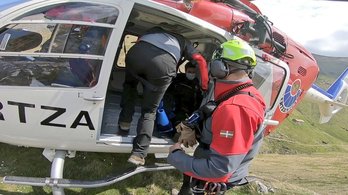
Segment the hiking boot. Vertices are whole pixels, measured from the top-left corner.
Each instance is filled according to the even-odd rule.
[[[121,131],[128,132],[130,129],[131,123],[125,122],[119,122],[119,128]]]
[[[145,164],[145,159],[141,157],[137,156],[133,154],[129,157],[128,162],[133,164],[137,166],[141,166]]]

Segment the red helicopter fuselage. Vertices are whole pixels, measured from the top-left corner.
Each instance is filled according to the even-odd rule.
[[[221,28],[247,41],[252,45],[268,53],[270,58],[277,58],[287,63],[290,70],[290,77],[286,91],[282,100],[272,118],[272,120],[279,121],[279,125],[289,116],[294,109],[304,97],[305,93],[309,90],[319,74],[319,68],[315,59],[309,51],[289,37],[284,33],[275,27],[268,20],[255,5],[247,0],[240,0],[210,1],[208,0],[194,1],[155,0],[158,2],[180,10],[194,16],[204,20]],[[277,126],[268,126],[264,134],[268,134],[274,130]],[[272,95],[276,93],[277,89],[272,89]]]

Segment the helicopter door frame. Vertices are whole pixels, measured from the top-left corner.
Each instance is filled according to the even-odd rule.
[[[253,83],[254,82],[256,88],[260,91],[263,96],[265,100],[266,106],[266,113],[264,122],[266,126],[268,125],[275,126],[279,124],[280,121],[272,120],[272,118],[277,109],[286,90],[288,82],[290,78],[290,70],[287,64],[283,61],[272,57],[266,53],[258,49],[254,49],[255,52],[258,59],[258,64],[254,71]]]

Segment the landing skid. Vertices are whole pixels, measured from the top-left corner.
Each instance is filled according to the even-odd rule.
[[[51,167],[51,174],[50,178],[27,177],[17,176],[5,176],[2,181],[7,184],[14,184],[36,186],[41,186],[39,187],[47,186],[51,187],[53,195],[64,195],[64,188],[95,188],[110,185],[123,180],[136,174],[144,172],[157,171],[170,170],[175,168],[168,164],[156,163],[150,166],[140,166],[132,168],[118,175],[98,180],[87,181],[83,180],[63,179],[64,162],[67,155],[67,151],[57,150],[54,156]]]

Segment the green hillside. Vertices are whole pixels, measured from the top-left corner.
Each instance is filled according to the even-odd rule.
[[[327,124],[319,124],[319,112],[318,105],[307,102],[301,102],[299,106],[293,112],[278,128],[267,137],[266,137],[262,152],[267,153],[293,154],[302,153],[327,152],[337,152],[348,151],[348,124],[345,122],[348,117],[348,110],[343,110],[336,114]],[[300,119],[305,122],[302,124],[296,124],[292,119]]]

